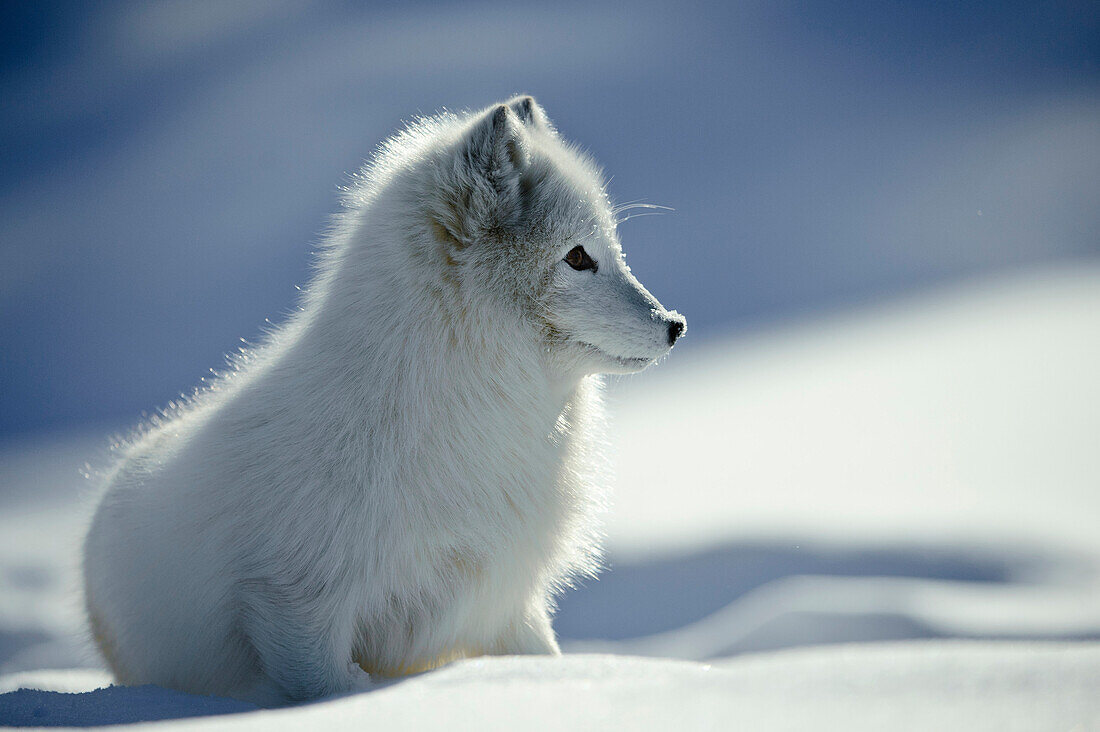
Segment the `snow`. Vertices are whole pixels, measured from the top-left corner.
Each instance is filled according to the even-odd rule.
[[[165,729],[415,729],[444,727],[457,730],[666,729],[813,729],[880,730],[884,729],[1050,730],[1089,729],[1100,723],[1096,693],[1100,680],[1100,645],[950,643],[837,647],[828,651],[791,651],[713,664],[602,655],[576,655],[555,659],[518,657],[469,660],[372,691],[294,708],[231,715],[245,704],[197,697],[181,712],[229,715],[176,721]],[[0,695],[0,717],[15,723],[121,723],[175,711],[182,695],[148,686],[123,691],[115,687],[81,695],[51,695],[47,692]],[[43,672],[36,685],[51,685],[55,674]]]
[[[977,281],[883,305],[792,323],[770,331],[684,346],[656,370],[612,384],[609,396],[619,474],[608,522],[611,571],[562,598],[556,624],[567,653],[563,658],[477,658],[359,694],[289,709],[241,712],[239,703],[149,688],[104,688],[110,681],[83,642],[75,570],[81,528],[92,503],[77,477],[83,463],[102,454],[106,429],[0,445],[0,724],[119,724],[142,719],[179,727],[342,728],[376,726],[477,728],[784,729],[1091,729],[1100,724],[1100,548],[1097,438],[1100,432],[1100,267],[1077,266]]]
[[[616,409],[620,468],[611,532],[620,551],[641,552],[725,536],[733,525],[742,533],[818,532],[829,527],[849,541],[853,535],[889,542],[1031,541],[1091,551],[1100,546],[1094,520],[1100,515],[1100,450],[1096,449],[1100,428],[1100,267],[1094,265],[1040,271],[937,290],[867,312],[853,311],[738,340],[686,359],[626,384]],[[653,460],[654,449],[671,459]]]
[[[92,686],[94,690],[75,693],[39,689],[72,680],[66,675],[48,673],[18,680],[18,684],[10,684],[11,691],[0,696],[0,722],[13,726],[95,726],[130,723],[255,711],[255,706],[239,701],[214,697],[199,697],[150,685],[134,687],[111,686],[102,682]]]

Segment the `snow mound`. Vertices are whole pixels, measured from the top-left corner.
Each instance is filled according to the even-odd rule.
[[[614,384],[609,392],[620,475],[609,520],[610,572],[563,597],[555,624],[568,655],[560,659],[478,658],[357,695],[294,708],[244,713],[236,701],[190,697],[161,689],[110,687],[107,673],[73,668],[100,664],[85,642],[77,569],[81,534],[94,498],[79,487],[79,466],[99,453],[105,431],[0,445],[0,724],[112,724],[171,719],[171,727],[355,728],[375,726],[476,728],[779,729],[1100,729],[1100,535],[1097,531],[1100,415],[1100,341],[1085,335],[1100,332],[1100,266],[1080,266],[967,284],[894,304],[696,347],[690,339],[666,366]]]
[[[395,729],[446,728],[459,730],[664,729],[813,729],[880,730],[885,729],[1048,730],[1089,729],[1100,723],[1100,644],[949,643],[845,646],[745,657],[717,664],[599,655],[485,658],[466,661],[370,691],[291,708],[233,715],[249,705],[206,697],[194,697],[151,687],[112,687],[80,695],[25,691],[0,695],[0,723],[52,725],[65,723],[102,724],[212,714],[224,716],[176,721],[170,729]],[[51,671],[38,674],[37,684],[49,686]]]
[[[71,693],[23,688],[0,695],[0,723],[12,726],[57,727],[80,727],[110,725],[255,711],[254,705],[234,700],[191,695],[150,685],[132,687],[110,686],[81,693]]]
[[[607,533],[619,555],[650,555],[727,541],[732,535],[798,536],[892,544],[975,544],[1055,548],[1100,555],[1095,519],[1099,514],[1100,352],[1100,262],[1025,272],[939,288],[886,305],[833,314],[691,350],[690,335],[665,366],[623,381],[611,396],[618,479]]]

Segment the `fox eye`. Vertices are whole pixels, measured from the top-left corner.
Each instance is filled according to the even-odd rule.
[[[575,270],[581,271],[590,269],[595,273],[598,269],[598,263],[589,256],[582,247],[578,245],[569,251],[564,260],[567,264]]]

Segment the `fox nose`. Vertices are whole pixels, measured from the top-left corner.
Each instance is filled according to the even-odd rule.
[[[672,320],[669,324],[668,330],[669,346],[673,345],[683,333],[686,326],[684,320]]]

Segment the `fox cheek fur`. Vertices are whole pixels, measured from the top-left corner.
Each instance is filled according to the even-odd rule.
[[[550,620],[553,594],[599,565],[597,515],[602,499],[600,372],[640,370],[665,354],[684,329],[683,317],[662,307],[626,269],[602,179],[593,163],[562,140],[534,99],[521,97],[472,115],[445,114],[417,121],[386,142],[349,191],[298,312],[200,392],[134,433],[102,475],[103,494],[84,543],[84,587],[92,635],[119,680],[277,704],[362,688],[370,678],[410,673],[478,654],[559,653]]]

